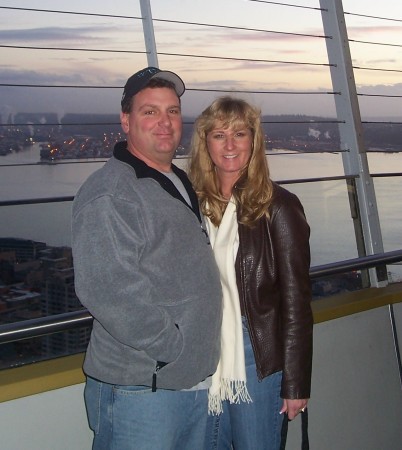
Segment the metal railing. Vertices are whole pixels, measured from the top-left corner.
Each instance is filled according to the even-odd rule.
[[[4,344],[47,335],[92,325],[93,318],[87,310],[83,309],[78,311],[71,312],[18,322],[0,326],[0,344]],[[402,249],[394,251],[336,262],[328,264],[316,266],[311,268],[310,273],[311,279],[316,279],[322,277],[346,272],[374,267],[378,265],[390,264],[402,261]]]

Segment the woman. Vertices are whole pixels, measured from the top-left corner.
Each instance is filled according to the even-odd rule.
[[[209,420],[206,440],[208,449],[229,449],[278,450],[280,443],[280,431],[284,412],[292,419],[306,407],[310,393],[312,357],[312,332],[313,322],[311,308],[309,229],[301,203],[296,196],[273,182],[270,178],[265,154],[264,135],[260,120],[260,111],[243,100],[226,96],[215,100],[197,119],[192,140],[192,155],[189,172],[206,219],[210,238],[220,272],[223,291],[223,315],[220,361],[209,391]]]

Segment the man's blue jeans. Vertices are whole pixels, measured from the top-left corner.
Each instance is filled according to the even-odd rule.
[[[208,416],[206,444],[206,450],[232,450],[232,443],[235,450],[278,450],[280,445],[280,435],[283,416],[279,414],[283,401],[280,396],[282,372],[275,373],[259,381],[256,374],[255,360],[248,332],[245,323],[243,323],[243,335],[245,351],[245,356],[247,383],[247,387],[253,401],[252,403],[229,404],[228,400],[223,403],[223,413],[218,416]]]
[[[204,450],[204,444],[207,415],[207,390],[183,391],[173,391],[159,389],[155,392],[151,392],[151,388],[140,386],[120,386],[103,383],[88,377],[85,389],[85,400],[90,428],[94,431],[93,450],[194,450]]]

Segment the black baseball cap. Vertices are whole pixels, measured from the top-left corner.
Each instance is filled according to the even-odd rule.
[[[172,82],[175,88],[176,93],[179,97],[183,94],[185,90],[185,86],[183,80],[176,74],[170,71],[163,71],[158,68],[154,67],[148,67],[139,71],[131,76],[127,81],[124,88],[121,104],[122,105],[128,101],[141,90],[144,89],[150,80],[155,77],[163,79]]]

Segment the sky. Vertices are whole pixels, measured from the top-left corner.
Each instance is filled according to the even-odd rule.
[[[175,71],[185,80],[187,91],[183,97],[183,111],[185,115],[195,116],[221,93],[196,91],[202,89],[237,91],[279,91],[287,94],[250,93],[241,95],[261,108],[264,114],[305,114],[335,117],[332,87],[322,23],[319,0],[291,0],[281,5],[271,2],[244,0],[151,0],[159,67]],[[65,2],[50,0],[0,0],[0,7],[44,9],[121,16],[126,17],[104,17],[0,9],[0,84],[15,84],[101,86],[108,89],[0,87],[0,113],[4,119],[10,112],[56,112],[61,116],[68,112],[101,113],[118,113],[123,84],[131,74],[148,65],[143,36],[139,1],[129,0],[72,0]],[[343,0],[349,39],[376,44],[350,42],[353,65],[363,68],[354,70],[358,93],[375,95],[402,96],[402,3],[391,0],[368,2],[364,0]],[[362,118],[402,118],[401,98],[359,97]],[[3,46],[102,49],[109,52],[7,48]],[[210,26],[198,26],[193,23],[239,27],[237,30]],[[168,23],[168,20],[191,22],[187,24]],[[219,57],[238,58],[242,60],[220,60]]]

